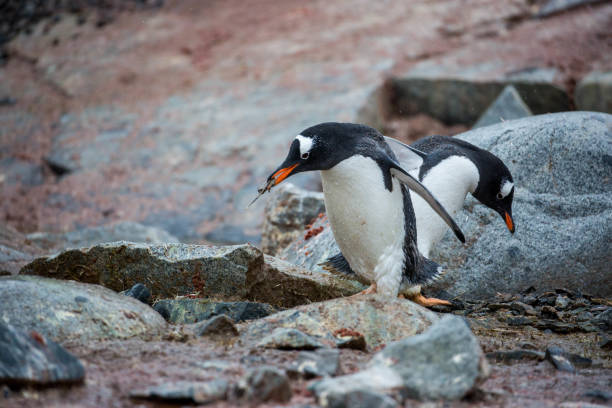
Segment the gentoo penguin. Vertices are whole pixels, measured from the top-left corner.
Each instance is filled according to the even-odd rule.
[[[420,154],[423,160],[419,167],[410,171],[439,201],[449,212],[452,216],[462,207],[467,193],[471,193],[480,202],[500,214],[512,234],[516,230],[512,215],[512,206],[514,191],[513,179],[509,170],[498,157],[487,151],[460,139],[443,136],[429,136],[414,143],[409,147],[394,139],[386,138],[401,163],[403,152],[407,152],[410,160],[414,152]],[[431,250],[445,233],[445,226],[422,199],[411,192],[416,219],[418,249],[427,258]],[[354,275],[341,252],[322,264],[323,268],[350,275]]]
[[[424,186],[408,173],[411,167],[417,167],[422,161],[422,157],[412,152],[412,161],[408,158],[409,154],[403,153],[404,166],[400,165],[394,153],[382,135],[374,129],[363,125],[343,123],[322,123],[302,131],[292,143],[285,161],[269,176],[267,185],[260,194],[294,174],[305,171],[320,170],[326,209],[334,237],[352,270],[364,281],[371,283],[370,287],[361,293],[376,292],[395,297],[399,295],[408,296],[422,305],[449,304],[437,299],[426,299],[420,293],[420,285],[426,284],[435,279],[442,269],[437,264],[422,256],[417,249],[417,237],[414,212],[408,188],[414,191],[428,203],[431,207],[451,228],[460,241],[465,242],[462,232],[446,211]]]

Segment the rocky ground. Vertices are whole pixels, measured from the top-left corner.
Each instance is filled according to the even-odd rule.
[[[206,406],[371,407],[599,407],[612,405],[612,277],[610,273],[612,126],[612,52],[612,4],[604,1],[530,0],[464,2],[457,0],[397,3],[357,2],[208,2],[162,1],[9,2],[0,19],[2,63],[0,76],[0,406]],[[508,165],[515,179],[514,215],[518,231],[510,237],[499,217],[470,198],[456,218],[469,240],[461,246],[448,233],[431,256],[446,268],[445,278],[425,291],[453,301],[453,307],[427,310],[407,300],[351,295],[365,288],[360,282],[322,269],[318,264],[337,252],[316,176],[297,177],[245,211],[258,186],[284,155],[288,142],[303,127],[326,120],[365,122],[407,142],[431,133],[454,134],[495,153]]]

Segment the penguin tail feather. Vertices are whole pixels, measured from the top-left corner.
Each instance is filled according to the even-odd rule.
[[[332,273],[343,275],[347,277],[355,279],[357,274],[353,271],[345,258],[341,252],[335,255],[330,257],[325,261],[319,264],[323,269]]]
[[[446,272],[440,265],[433,261],[425,257],[422,257],[421,264],[420,272],[418,276],[418,282],[415,283],[425,286],[432,284],[438,280],[443,277]]]

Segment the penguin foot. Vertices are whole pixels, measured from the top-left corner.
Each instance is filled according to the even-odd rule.
[[[369,287],[362,291],[350,296],[351,297],[355,297],[357,296],[370,294],[378,292],[377,291],[377,285],[376,283],[372,283]]]
[[[425,307],[440,306],[452,306],[451,302],[445,300],[434,298],[427,298],[425,297],[420,293],[409,299],[414,302]],[[404,298],[406,297],[402,294],[401,294],[397,297]]]

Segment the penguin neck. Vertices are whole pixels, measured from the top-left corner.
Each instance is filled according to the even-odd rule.
[[[455,155],[446,158],[431,168],[424,176],[421,181],[431,192],[448,212],[452,216],[462,207],[468,192],[473,193],[477,188],[480,177],[478,169],[472,161],[464,156]],[[444,235],[448,228],[444,222],[430,207],[427,203],[415,194],[411,194],[417,222],[417,244],[422,254],[428,256],[431,249]]]

